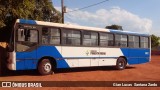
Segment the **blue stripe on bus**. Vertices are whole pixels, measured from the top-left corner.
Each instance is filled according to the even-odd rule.
[[[136,48],[138,49],[134,48],[121,48],[121,50],[123,54],[127,59],[128,64],[131,64],[129,65],[134,64],[139,64],[149,62],[150,52],[150,50],[148,49],[141,49],[143,48],[140,49]]]
[[[37,56],[38,60],[39,59],[43,57],[44,56],[49,56],[55,58],[63,58],[59,51],[57,50],[55,46],[40,46],[39,48],[38,46],[37,53],[38,51]],[[65,60],[63,59],[61,60],[56,60],[57,66],[57,68],[69,68],[69,66]]]
[[[103,59],[108,58],[117,59],[119,57],[65,57],[61,58],[57,58],[58,60],[65,59]]]
[[[63,58],[62,56],[56,48],[57,47],[51,46],[41,46],[36,49],[30,52],[17,52],[16,55],[16,60],[17,58],[16,65],[16,70],[20,70],[31,69],[35,69],[37,68],[38,60],[45,56],[48,56],[56,58]],[[62,60],[56,60],[57,66],[57,68],[69,68],[69,66],[65,60],[64,59]],[[29,60],[25,58],[30,58]],[[34,60],[31,59],[34,58]],[[25,60],[22,60],[23,58]],[[20,58],[21,60],[19,60]]]
[[[33,25],[37,24],[35,20],[29,20],[23,19],[19,19],[20,21],[20,23],[25,24],[35,24]]]
[[[54,58],[57,60],[72,59],[107,59],[105,58],[109,59],[108,58],[114,59],[118,59],[120,57],[64,57],[62,58]],[[17,61],[30,60],[37,60],[37,58],[19,58],[15,61]]]

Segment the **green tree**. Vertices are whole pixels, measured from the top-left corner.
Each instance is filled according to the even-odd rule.
[[[59,12],[55,9],[50,1],[52,0],[0,0],[0,28],[5,26],[12,25],[13,25],[13,24],[17,18],[29,19],[40,20],[53,22],[57,22],[60,23],[61,21],[61,16],[60,12]]]
[[[37,20],[53,22],[61,23],[61,13],[54,8],[52,4],[51,0],[0,0],[0,42],[3,41],[8,41],[11,35],[10,36],[10,32],[15,22],[15,20],[19,18],[24,19],[28,19]]]
[[[155,35],[152,34],[151,37],[151,47],[154,48],[158,47],[160,43],[159,42],[160,38]]]
[[[107,29],[112,29],[119,30],[123,30],[122,27],[123,26],[115,25],[116,24],[109,26],[104,27]]]

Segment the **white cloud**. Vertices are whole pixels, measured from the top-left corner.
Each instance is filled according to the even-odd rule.
[[[107,24],[107,26],[110,25],[115,24],[120,25],[122,26],[124,30],[131,31],[147,33],[150,32],[150,31],[152,27],[152,22],[151,20],[146,18],[142,18],[137,15],[134,14],[130,12],[120,8],[121,7],[113,7],[109,10],[104,9],[100,9],[94,12],[83,11],[79,11],[67,13],[66,12],[65,16],[70,19],[67,19],[69,23],[70,22],[77,23],[81,25],[90,26],[99,27],[104,28]],[[72,9],[68,9],[68,11],[72,11]]]
[[[55,9],[61,12],[61,7],[54,7]]]

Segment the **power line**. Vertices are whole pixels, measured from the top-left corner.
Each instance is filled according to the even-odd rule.
[[[107,1],[109,0],[105,0],[103,1],[102,1],[98,3],[97,3],[87,6],[74,10],[66,12],[68,13],[78,11],[84,9],[98,5]]]
[[[70,16],[69,15],[65,15],[67,19],[68,18],[70,21],[74,22],[70,17],[69,19]]]

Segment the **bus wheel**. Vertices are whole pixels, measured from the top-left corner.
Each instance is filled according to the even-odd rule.
[[[121,70],[125,69],[126,65],[126,61],[125,58],[121,57],[119,57],[116,64],[116,68],[119,70]]]
[[[49,59],[44,59],[39,63],[38,68],[38,70],[41,75],[48,75],[52,73],[53,72],[52,69],[52,65]]]

